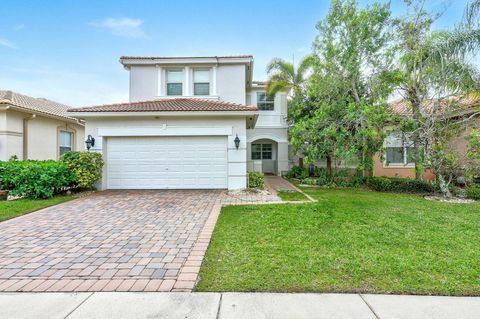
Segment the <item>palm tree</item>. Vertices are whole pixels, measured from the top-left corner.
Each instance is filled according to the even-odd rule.
[[[467,24],[471,25],[476,23],[478,24],[479,23],[477,18],[480,14],[480,0],[472,0],[468,5],[465,12],[465,16],[464,20],[465,20]]]
[[[477,65],[470,62],[469,58],[477,54],[480,48],[480,26],[476,23],[470,23],[480,12],[480,0],[472,0],[467,8],[464,20],[452,30],[440,31],[431,31],[431,25],[437,16],[428,13],[420,6],[414,7],[415,15],[410,18],[398,22],[401,40],[400,76],[400,92],[410,104],[413,113],[412,118],[415,128],[411,133],[417,149],[415,159],[417,178],[421,178],[425,161],[420,158],[427,159],[427,165],[435,171],[442,191],[446,196],[451,196],[448,187],[450,180],[445,179],[443,168],[450,163],[440,153],[442,140],[438,138],[445,130],[448,125],[441,120],[446,117],[442,112],[446,111],[441,107],[428,108],[429,101],[440,100],[453,96],[479,93],[480,73]],[[474,115],[480,116],[480,111]],[[422,0],[417,2],[423,4]]]
[[[302,60],[296,70],[294,64],[279,58],[275,58],[267,65],[267,73],[269,76],[267,87],[267,93],[272,96],[281,91],[287,90],[291,91],[295,94],[303,91],[307,78],[308,73],[310,69],[314,64],[318,58],[313,55],[308,55],[302,59]]]

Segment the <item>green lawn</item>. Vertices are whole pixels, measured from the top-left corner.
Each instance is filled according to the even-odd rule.
[[[308,201],[308,199],[301,193],[297,191],[280,191],[279,190],[278,195],[283,201]]]
[[[74,196],[58,196],[48,199],[21,199],[13,201],[0,201],[0,222],[9,219],[25,214],[41,209],[46,207],[51,206],[74,199]]]
[[[377,193],[359,190],[338,190],[303,188],[306,193],[317,199],[318,203],[248,206],[232,206],[224,208],[220,216],[201,270],[197,291],[260,291],[283,292],[355,292],[417,294],[480,295],[480,202],[472,204],[450,204],[427,201],[418,196]]]

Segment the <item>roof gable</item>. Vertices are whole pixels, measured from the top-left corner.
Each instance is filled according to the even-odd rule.
[[[11,105],[20,109],[41,113],[48,115],[65,118],[72,120],[76,120],[68,115],[67,110],[71,107],[57,102],[42,98],[36,98],[25,95],[11,91],[7,90],[0,90],[0,103],[7,104]]]

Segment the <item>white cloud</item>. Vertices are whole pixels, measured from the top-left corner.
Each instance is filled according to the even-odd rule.
[[[4,38],[0,38],[0,46],[6,47],[12,49],[17,49],[17,46],[16,46],[10,41]]]
[[[25,28],[25,25],[23,24],[19,24],[13,27],[14,31],[19,31]]]
[[[134,19],[125,17],[123,18],[106,18],[100,21],[95,21],[88,23],[92,26],[99,28],[104,28],[110,30],[114,35],[119,36],[133,38],[142,38],[147,37],[145,33],[142,29],[142,25],[144,21],[140,19]]]

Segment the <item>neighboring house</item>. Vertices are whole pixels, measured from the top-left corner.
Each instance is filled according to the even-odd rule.
[[[86,134],[96,138],[93,150],[102,152],[105,162],[101,189],[122,189],[215,188],[241,189],[247,187],[247,171],[257,170],[278,175],[288,170],[287,107],[287,93],[278,93],[272,101],[265,93],[265,83],[252,81],[253,59],[251,55],[235,56],[189,57],[121,57],[120,61],[130,74],[130,103],[125,103],[70,109],[70,115],[86,121]]]
[[[78,120],[68,115],[67,112],[68,106],[42,98],[34,98],[10,91],[0,90],[0,160],[8,160],[11,156],[16,156],[20,159],[32,159],[37,160],[58,159],[60,155],[67,151],[78,150],[84,150],[84,124]]]
[[[383,156],[376,156],[373,171],[374,176],[379,176],[396,177],[394,176],[415,178],[415,165],[410,156],[409,156],[414,148],[414,144],[406,135],[399,132],[391,132],[384,142],[384,152]],[[464,129],[461,134],[453,138],[449,144],[451,149],[458,155],[461,160],[465,159],[467,148],[467,142],[465,138],[471,131],[474,128],[480,129],[480,119],[478,116],[464,123]],[[399,99],[390,103],[390,108],[393,114],[403,117],[408,117],[413,115],[405,100]],[[462,99],[457,101],[463,108],[463,115],[479,111],[480,107],[480,99]],[[431,180],[435,179],[435,175],[428,170],[424,175],[425,179]]]

